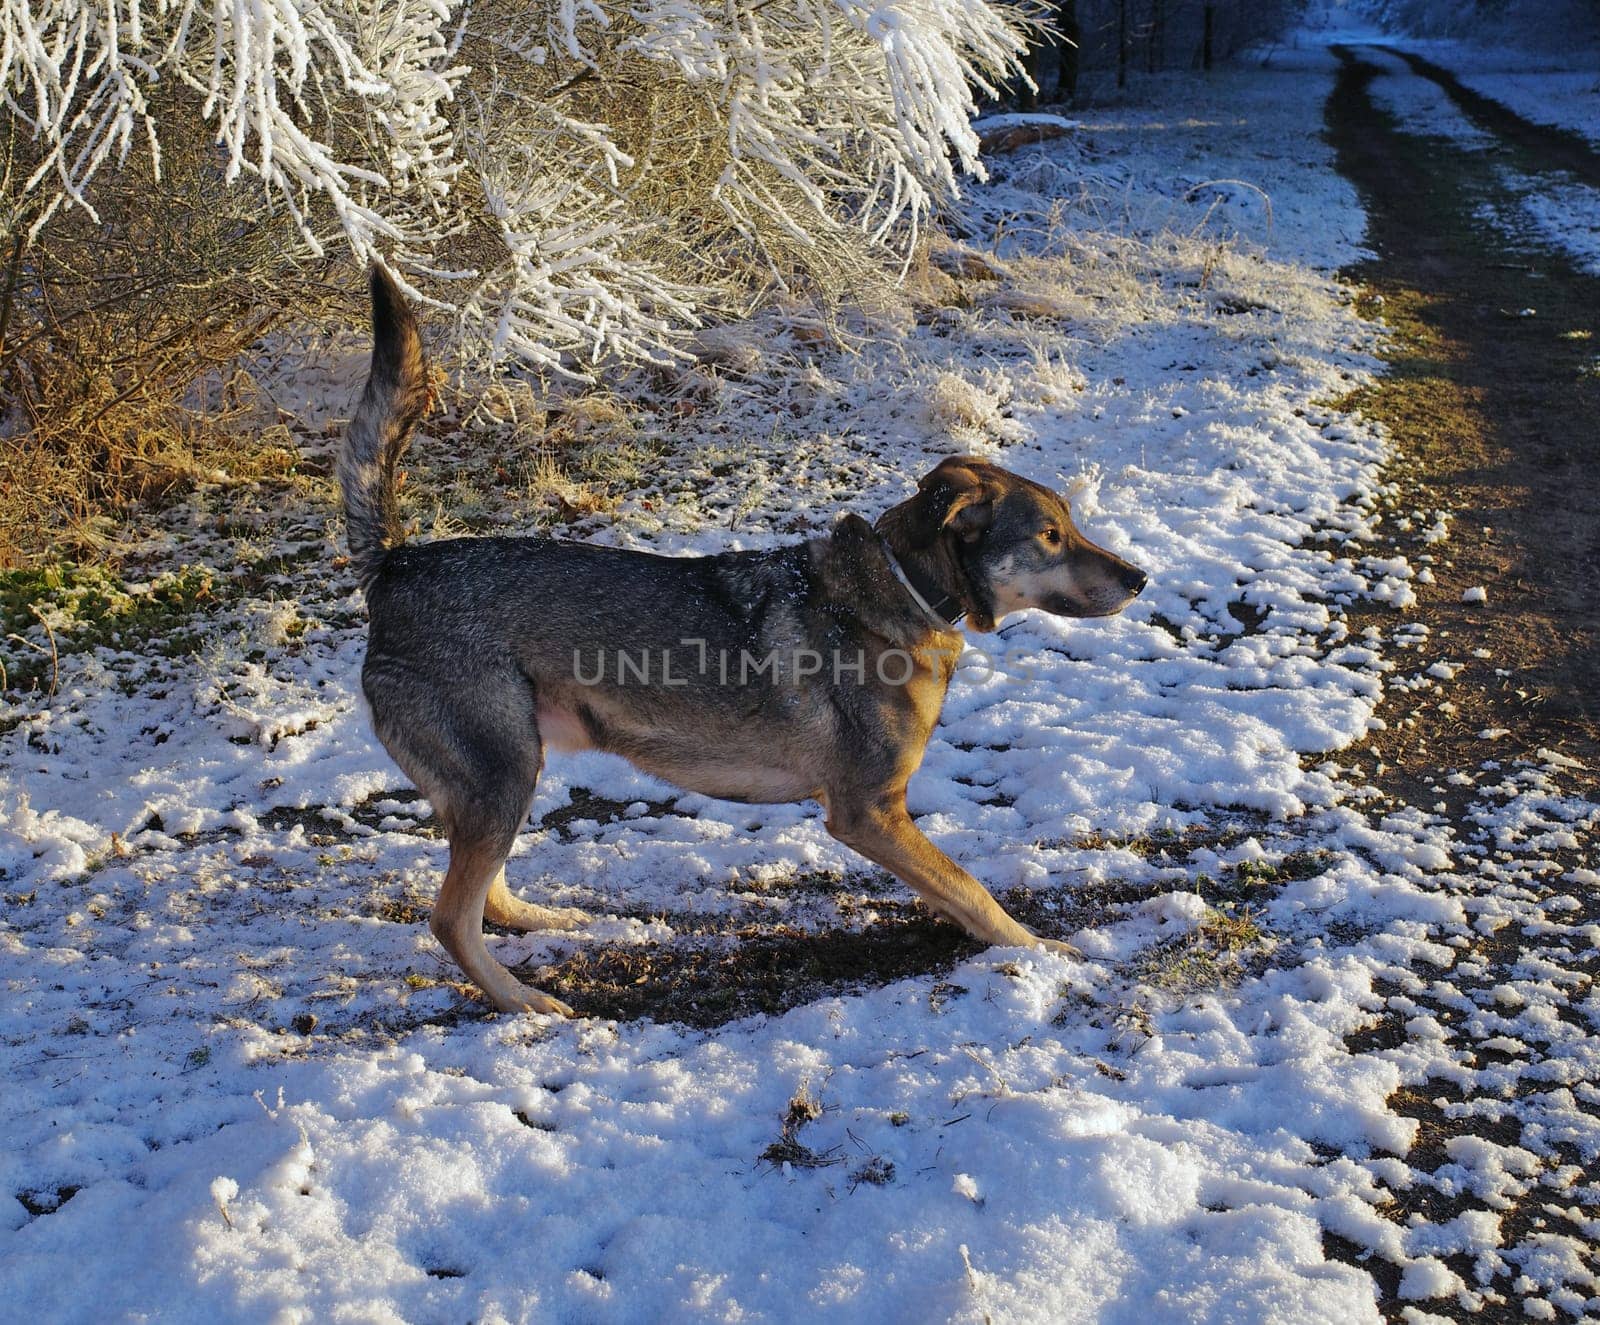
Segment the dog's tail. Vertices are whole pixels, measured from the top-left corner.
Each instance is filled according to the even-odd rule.
[[[387,551],[405,541],[395,488],[395,469],[431,400],[427,362],[413,313],[393,279],[380,264],[374,263],[370,274],[373,344],[369,378],[339,455],[338,472],[352,562],[361,587],[366,590],[378,574]]]

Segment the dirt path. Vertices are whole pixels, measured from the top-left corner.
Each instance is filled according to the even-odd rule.
[[[1467,87],[1450,71],[1414,53],[1386,47],[1376,48],[1405,61],[1414,72],[1435,82],[1448,93],[1453,102],[1483,129],[1523,148],[1544,168],[1566,170],[1590,185],[1600,186],[1600,152],[1577,134],[1552,126],[1533,123],[1514,113],[1502,104]]]
[[[1532,755],[1540,746],[1558,749],[1595,769],[1600,762],[1600,477],[1600,380],[1593,368],[1600,347],[1600,282],[1554,254],[1528,255],[1473,217],[1479,201],[1501,187],[1493,170],[1506,159],[1533,174],[1545,164],[1525,143],[1509,142],[1506,153],[1471,153],[1438,139],[1411,136],[1373,106],[1365,90],[1378,69],[1341,47],[1346,66],[1327,107],[1341,171],[1359,187],[1371,217],[1370,239],[1380,257],[1348,273],[1368,290],[1369,305],[1397,331],[1388,379],[1357,402],[1392,427],[1405,455],[1395,474],[1416,504],[1451,510],[1455,526],[1432,585],[1418,588],[1431,625],[1461,642],[1467,698],[1456,697],[1460,720],[1416,737],[1430,746],[1432,761],[1473,762],[1477,730],[1508,728],[1501,754]],[[1486,605],[1462,604],[1461,591],[1480,584],[1488,590]],[[1487,649],[1492,658],[1472,659],[1471,648]]]
[[[1495,907],[1514,895],[1524,912],[1460,952],[1447,987],[1394,989],[1381,1022],[1350,1041],[1354,1053],[1403,1048],[1419,1015],[1443,1025],[1461,1073],[1400,1091],[1389,1104],[1421,1124],[1408,1164],[1423,1180],[1393,1190],[1385,1213],[1398,1222],[1442,1224],[1469,1211],[1498,1220],[1498,1246],[1488,1258],[1457,1254],[1444,1260],[1469,1288],[1468,1297],[1430,1299],[1424,1309],[1455,1318],[1520,1320],[1553,1304],[1528,1302],[1517,1258],[1561,1226],[1550,1214],[1559,1183],[1540,1177],[1511,1199],[1485,1202],[1450,1179],[1452,1157],[1480,1142],[1525,1149],[1551,1168],[1592,1165],[1593,1157],[1538,1136],[1500,1101],[1526,1098],[1562,1052],[1553,1041],[1507,1056],[1499,998],[1537,963],[1568,996],[1563,1010],[1578,1038],[1593,1037],[1594,945],[1580,939],[1550,943],[1541,918],[1574,887],[1556,881],[1595,844],[1518,854],[1502,851],[1477,816],[1501,770],[1557,764],[1563,790],[1593,798],[1600,769],[1600,400],[1600,283],[1557,255],[1514,248],[1477,216],[1480,203],[1504,188],[1496,165],[1538,176],[1559,168],[1600,183],[1600,157],[1573,137],[1527,123],[1416,57],[1404,56],[1418,74],[1433,79],[1503,145],[1488,153],[1409,133],[1367,95],[1379,67],[1361,49],[1335,48],[1344,65],[1326,112],[1340,168],[1363,195],[1375,258],[1346,274],[1364,287],[1367,306],[1394,330],[1388,377],[1350,402],[1388,425],[1401,451],[1393,469],[1403,552],[1433,572],[1408,618],[1428,625],[1431,645],[1462,668],[1445,698],[1421,699],[1395,688],[1381,713],[1388,724],[1358,751],[1358,770],[1398,805],[1433,813],[1466,852],[1478,851],[1475,877],[1450,885],[1474,905]],[[1332,1235],[1328,1250],[1372,1272],[1388,1319],[1403,1320],[1400,1273]],[[1430,545],[1421,535],[1442,510],[1451,516],[1450,540]],[[1590,923],[1600,912],[1591,889],[1573,903]],[[1462,602],[1475,585],[1487,589],[1486,603]],[[1575,1318],[1585,1308],[1568,1305],[1547,1318]],[[1508,1070],[1490,1087],[1496,1064]]]

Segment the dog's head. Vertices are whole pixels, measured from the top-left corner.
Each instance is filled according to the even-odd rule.
[[[970,624],[980,631],[993,630],[998,619],[1017,610],[1035,608],[1066,617],[1097,617],[1119,613],[1144,587],[1148,578],[1138,568],[1086,539],[1074,525],[1067,501],[1049,489],[980,459],[952,456],[921,480],[917,495],[895,511],[910,546],[936,553],[935,564],[956,582],[948,587],[966,608]]]

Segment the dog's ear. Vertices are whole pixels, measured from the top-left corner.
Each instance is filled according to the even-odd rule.
[[[974,462],[965,457],[956,457],[943,462],[920,482],[917,500],[920,543],[925,545],[933,542],[942,531],[949,529],[965,542],[973,542],[991,525],[996,501],[1001,494],[998,485],[987,479],[980,468],[983,462]]]

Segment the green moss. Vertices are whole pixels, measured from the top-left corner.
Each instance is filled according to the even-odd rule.
[[[208,568],[190,566],[139,585],[129,585],[104,567],[66,564],[0,572],[0,664],[5,668],[4,689],[21,693],[49,686],[59,658],[103,647],[131,650],[162,657],[180,657],[196,651],[203,636],[195,621],[220,604],[223,589]]]
[[[1238,862],[1233,871],[1235,883],[1242,886],[1259,886],[1305,880],[1327,872],[1334,862],[1333,854],[1324,850],[1301,850],[1286,855],[1276,864],[1260,860],[1246,860]]]

